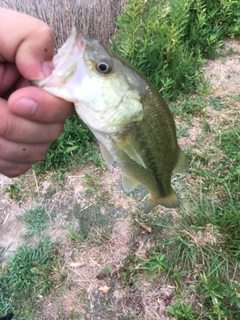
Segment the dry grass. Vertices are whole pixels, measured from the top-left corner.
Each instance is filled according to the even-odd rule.
[[[227,59],[226,58],[211,60],[208,61],[205,66],[205,72],[206,78],[208,78],[211,83],[212,91],[212,95],[217,96],[229,96],[227,95],[238,93],[240,89],[239,79],[240,73],[240,56],[239,54],[240,50],[240,46],[239,42],[233,40],[229,40],[226,44],[222,50],[223,55],[230,53]]]
[[[73,26],[77,26],[84,34],[87,34],[95,38],[104,43],[109,44],[109,38],[115,33],[116,29],[115,20],[116,22],[117,14],[122,10],[126,0],[96,0],[92,1],[86,0],[71,0],[73,1],[65,0],[49,0],[45,1],[29,0],[24,1],[20,0],[9,0],[11,1],[0,0],[0,6],[22,12],[38,18],[44,21],[53,29],[56,40],[56,48],[59,48],[67,38]]]

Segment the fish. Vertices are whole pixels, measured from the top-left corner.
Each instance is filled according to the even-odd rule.
[[[53,63],[55,68],[50,76],[43,80],[32,82],[52,94],[73,103],[77,114],[89,128],[95,136],[99,143],[102,157],[111,169],[115,163],[122,169],[122,185],[126,192],[130,192],[140,183],[148,189],[149,195],[143,212],[148,213],[159,204],[168,208],[175,208],[179,206],[180,202],[171,185],[171,178],[173,173],[182,171],[185,167],[185,159],[184,154],[178,144],[176,134],[176,128],[173,116],[167,104],[157,89],[147,78],[111,49],[92,38],[84,35],[74,27],[70,36],[53,58]]]

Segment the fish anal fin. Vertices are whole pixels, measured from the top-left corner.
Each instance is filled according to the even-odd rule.
[[[147,201],[145,205],[144,213],[148,213],[156,206],[160,204],[161,205],[167,208],[175,208],[179,207],[180,203],[180,202],[174,191],[172,191],[168,196],[164,197],[155,197],[150,194]]]
[[[109,151],[106,148],[103,144],[99,143],[100,148],[102,156],[104,160],[111,169],[113,166],[113,158]]]
[[[175,167],[173,171],[175,173],[181,172],[187,169],[186,163],[185,160],[185,156],[183,152],[180,148],[179,146],[179,150],[177,164],[176,163]]]
[[[139,182],[133,179],[124,173],[122,175],[122,183],[123,187],[126,192],[131,192],[139,183]]]

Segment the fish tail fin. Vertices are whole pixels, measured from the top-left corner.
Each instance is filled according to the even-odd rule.
[[[168,195],[165,197],[154,198],[151,194],[149,196],[145,206],[144,213],[149,213],[153,208],[159,204],[167,208],[174,208],[179,207],[180,203],[180,202],[177,196],[173,190],[172,191],[169,195]]]

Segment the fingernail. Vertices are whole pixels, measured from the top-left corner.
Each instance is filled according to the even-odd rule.
[[[42,64],[42,72],[45,77],[48,77],[52,72],[54,68],[54,66],[52,62],[53,61],[43,61]]]
[[[36,112],[38,104],[33,100],[31,99],[25,98],[21,98],[17,100],[16,100],[13,105],[12,108],[13,106],[14,113],[20,116],[27,117],[32,117]]]

